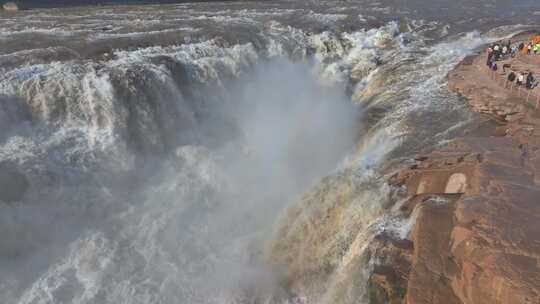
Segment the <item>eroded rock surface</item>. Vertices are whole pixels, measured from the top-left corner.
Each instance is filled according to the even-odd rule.
[[[494,138],[468,138],[460,140],[449,147],[452,151],[438,151],[404,174],[405,179],[400,181],[398,176],[395,181],[407,183],[410,191],[418,191],[414,181],[428,178],[439,179],[467,168],[466,178],[468,182],[464,193],[415,193],[416,198],[425,197],[419,204],[419,213],[412,237],[414,244],[414,254],[412,260],[412,270],[409,275],[407,303],[540,303],[540,271],[538,267],[540,260],[540,190],[535,180],[537,175],[527,163],[531,162],[523,158],[519,142],[509,137]],[[533,158],[537,159],[540,155],[536,151]],[[462,155],[456,156],[458,150]]]
[[[459,139],[428,155],[418,157],[415,164],[396,174],[391,181],[394,185],[405,185],[411,197],[407,207],[412,210],[416,207],[417,219],[411,236],[414,246],[405,300],[409,304],[442,304],[465,303],[469,304],[540,303],[540,112],[530,103],[493,82],[484,71],[485,59],[483,54],[465,59],[449,76],[450,86],[467,98],[473,111],[489,115],[501,123],[489,137],[471,137]],[[526,69],[527,61],[518,57],[512,60]]]

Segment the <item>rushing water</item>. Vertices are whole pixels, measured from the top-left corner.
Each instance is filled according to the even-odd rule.
[[[295,300],[316,303],[365,303],[364,286],[373,262],[363,253],[380,229],[392,230],[399,237],[406,237],[412,221],[392,217],[392,208],[400,198],[385,184],[383,174],[394,161],[431,148],[475,126],[462,100],[446,89],[445,74],[467,54],[491,38],[484,32],[497,25],[530,24],[539,17],[534,8],[524,11],[486,1],[458,1],[436,9],[421,2],[367,1],[352,2],[330,1],[311,3],[282,1],[213,3],[40,9],[0,15],[0,285],[0,303],[287,303]],[[497,35],[509,34],[515,27],[498,29]]]

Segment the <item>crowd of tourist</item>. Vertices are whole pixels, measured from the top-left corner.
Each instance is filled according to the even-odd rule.
[[[529,41],[516,43],[512,44],[510,40],[502,43],[495,43],[489,46],[487,50],[487,66],[495,73],[499,68],[496,62],[514,57],[520,53],[524,55],[533,55],[540,54],[540,36],[534,36]],[[527,89],[533,89],[538,83],[535,78],[532,71],[513,71],[510,64],[503,64],[503,72],[505,73],[507,81],[520,87],[523,86]],[[506,75],[506,69],[510,69],[510,73]]]
[[[488,56],[487,61],[487,65],[490,66],[497,61],[508,58],[509,56],[514,57],[518,50],[518,46],[512,45],[509,39],[506,44],[497,43],[490,45],[487,50],[487,54]]]
[[[520,72],[516,73],[512,71],[508,74],[507,79],[510,83],[514,83],[514,81],[517,86],[523,86],[523,85],[528,89],[532,89],[536,86],[537,82],[535,82],[535,79],[533,75],[533,72],[524,73]]]

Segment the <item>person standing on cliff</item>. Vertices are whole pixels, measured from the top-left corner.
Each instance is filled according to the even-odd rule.
[[[535,55],[536,54],[540,51],[540,43],[539,44],[535,44],[532,48]]]
[[[513,45],[512,47],[511,45],[511,57],[514,58],[518,52],[518,47],[517,45]]]
[[[508,76],[507,79],[508,81],[512,83],[514,82],[516,78],[516,74],[512,71],[511,71]]]
[[[521,86],[523,84],[524,78],[523,74],[522,72],[518,72],[517,76],[517,80],[516,82],[517,86]]]
[[[486,65],[490,67],[491,67],[491,65],[493,57],[493,49],[490,47],[488,47],[487,52],[487,60]]]
[[[494,56],[494,60],[497,61],[499,60],[500,52],[501,51],[500,46],[499,44],[495,44],[495,45],[493,49]]]
[[[494,60],[491,65],[491,69],[493,74],[495,74],[497,72],[498,68],[497,64]]]
[[[521,151],[521,163],[522,167],[525,167],[527,158],[528,158],[529,153],[528,148],[528,144],[526,143],[520,145]]]
[[[528,89],[532,89],[534,81],[534,79],[533,72],[529,72],[526,78],[526,88]]]

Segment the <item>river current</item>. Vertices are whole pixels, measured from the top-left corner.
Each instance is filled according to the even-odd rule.
[[[462,99],[447,89],[445,75],[464,57],[491,40],[509,35],[538,22],[540,7],[505,1],[365,1],[296,1],[218,2],[154,5],[117,5],[32,9],[15,13],[0,13],[0,247],[0,302],[10,304],[85,303],[367,303],[365,285],[375,262],[367,252],[372,238],[382,231],[406,239],[414,220],[392,216],[402,197],[400,189],[392,189],[385,181],[394,164],[480,127]]]

